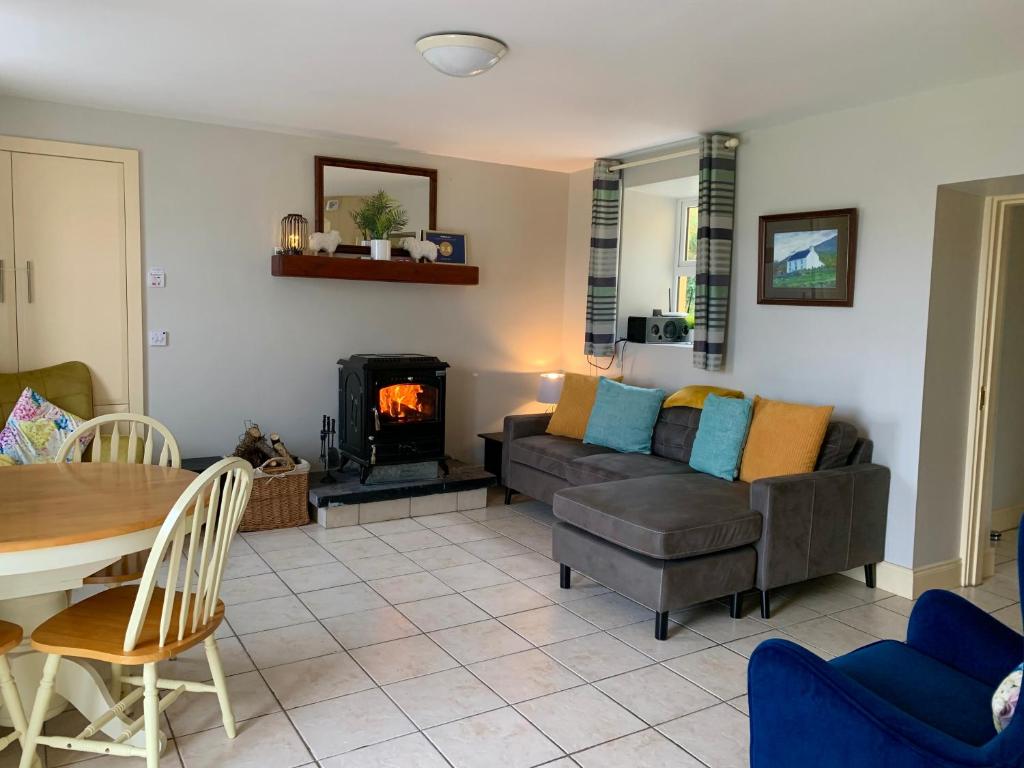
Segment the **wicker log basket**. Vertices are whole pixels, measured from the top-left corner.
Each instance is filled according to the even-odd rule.
[[[291,455],[277,433],[271,433],[266,438],[256,423],[248,422],[233,455],[243,457],[254,466],[254,481],[250,498],[239,527],[239,531],[257,531],[299,526],[309,523],[308,504],[308,485],[310,466],[308,462]]]

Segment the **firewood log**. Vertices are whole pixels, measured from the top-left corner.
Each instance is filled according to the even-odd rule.
[[[269,437],[271,445],[277,455],[287,459],[293,463],[297,463],[296,457],[290,453],[286,446],[280,438],[280,435],[276,433],[270,433]]]

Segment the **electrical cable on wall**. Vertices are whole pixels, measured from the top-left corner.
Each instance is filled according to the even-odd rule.
[[[605,371],[610,369],[615,362],[618,352],[618,344],[622,342],[622,354],[624,355],[625,349],[628,342],[625,338],[618,338],[613,345],[613,353],[606,366],[600,366],[596,364],[591,356],[587,354],[586,358],[588,363],[592,369]]]

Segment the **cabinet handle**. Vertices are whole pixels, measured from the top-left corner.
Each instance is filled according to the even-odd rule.
[[[33,270],[32,261],[27,259],[26,264],[27,290],[27,300],[29,304],[33,303],[34,299]]]

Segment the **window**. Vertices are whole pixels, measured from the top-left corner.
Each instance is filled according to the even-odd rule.
[[[671,311],[685,314],[691,329],[694,322],[694,306],[697,247],[698,209],[696,200],[680,200],[677,207],[677,223],[676,256],[671,300]]]

